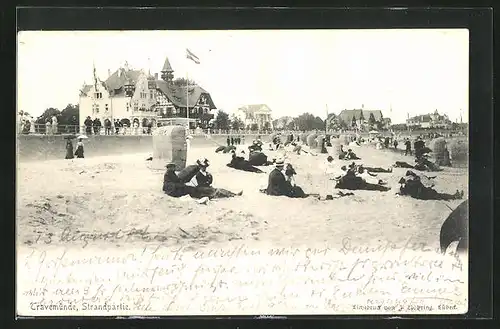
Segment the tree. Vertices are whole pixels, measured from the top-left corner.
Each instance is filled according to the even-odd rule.
[[[66,125],[79,125],[79,105],[75,105],[69,104],[61,111],[60,118],[57,119],[59,120],[59,124]]]
[[[253,131],[258,131],[258,124],[256,123],[254,123],[250,125],[250,130]]]
[[[363,113],[363,112],[362,108],[360,112],[360,117],[359,119],[362,123],[365,119]]]
[[[370,129],[372,129],[376,123],[376,121],[373,113],[370,113],[369,120],[368,118],[368,123],[370,127]]]
[[[232,128],[233,130],[237,130],[244,129],[244,123],[241,119],[234,115],[233,114],[231,122],[232,124]]]
[[[173,80],[173,84],[176,86],[178,86],[182,87],[187,85],[187,82],[189,82],[189,85],[196,85],[196,82],[194,80],[188,79],[181,77],[180,77]]]
[[[230,129],[230,124],[229,115],[225,112],[223,110],[219,110],[216,117],[215,122],[217,129],[227,130]]]
[[[286,128],[289,130],[296,130],[297,126],[296,128],[296,119],[294,119],[288,123]]]
[[[273,123],[273,127],[278,130],[284,129],[283,128],[280,124],[279,119],[275,119],[271,122]]]
[[[39,116],[35,122],[35,123],[40,124],[44,124],[54,116],[59,119],[61,112],[57,109],[52,107],[45,110],[42,115]]]
[[[295,118],[296,127],[300,130],[304,131],[308,131],[317,129],[324,130],[325,126],[324,122],[321,118],[309,113],[305,113]]]

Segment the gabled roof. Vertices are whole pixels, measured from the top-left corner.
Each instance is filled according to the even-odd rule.
[[[358,109],[355,109],[351,110],[343,110],[338,116],[345,122],[351,121],[354,116],[355,120],[359,120],[361,116],[361,112],[362,113],[365,120],[369,120],[370,114],[373,114],[375,121],[380,121],[383,117],[382,112],[379,110],[370,110]]]
[[[80,89],[80,95],[82,96],[86,96],[88,92],[89,92],[92,87],[92,85],[84,85],[82,89]]]
[[[168,57],[166,57],[163,67],[161,71],[162,72],[173,72],[173,70],[170,63],[168,59]]]
[[[115,91],[121,89],[126,83],[130,83],[134,85],[137,83],[139,77],[143,72],[140,70],[126,70],[122,68],[117,69],[112,75],[108,77],[106,81],[104,82],[109,92],[110,91]]]
[[[185,107],[188,105],[190,108],[194,106],[202,95],[206,96],[210,109],[215,109],[216,107],[211,98],[210,94],[205,90],[201,87],[197,85],[192,85],[188,87],[189,89],[188,96],[187,98],[186,91],[187,86],[177,86],[168,83],[162,80],[156,80],[156,85],[159,90],[177,107]],[[187,105],[187,101],[189,102]]]

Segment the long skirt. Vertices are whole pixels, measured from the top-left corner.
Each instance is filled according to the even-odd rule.
[[[67,150],[66,154],[65,159],[72,159],[74,158],[73,149],[72,147],[68,147]]]

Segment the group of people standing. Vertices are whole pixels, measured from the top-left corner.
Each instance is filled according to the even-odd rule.
[[[232,137],[234,136],[228,136],[226,140],[227,146],[241,145],[243,143],[244,145],[244,137],[240,136]]]
[[[66,147],[66,154],[65,159],[73,159],[76,155],[76,158],[84,158],[84,145],[82,139],[83,138],[78,138],[78,141],[76,145],[77,146],[75,151],[73,154],[73,144],[71,140],[71,138],[67,138]]]

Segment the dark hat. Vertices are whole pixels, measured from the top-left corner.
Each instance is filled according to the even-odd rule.
[[[328,156],[327,159],[327,161],[331,162],[332,160],[333,162],[333,157],[332,156]]]
[[[166,166],[166,168],[174,168],[177,166],[173,163],[168,163]]]

